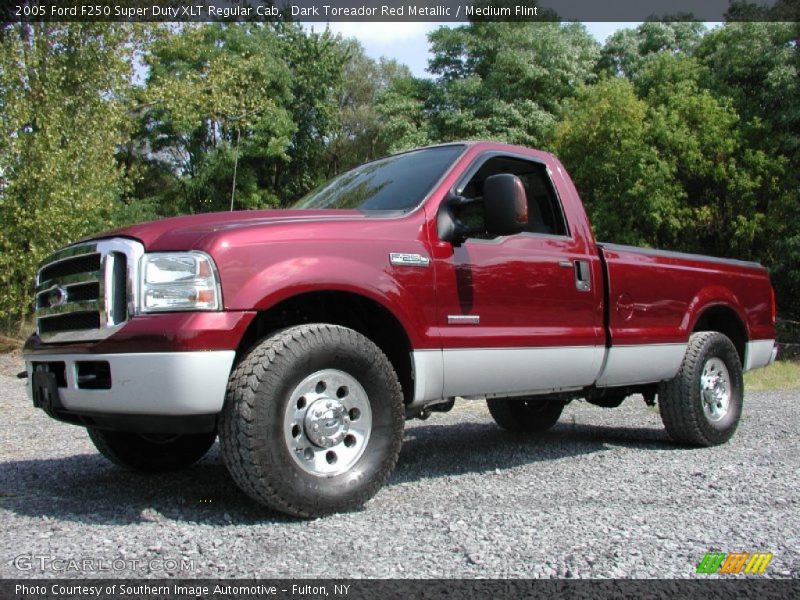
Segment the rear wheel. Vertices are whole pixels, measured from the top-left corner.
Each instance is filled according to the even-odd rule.
[[[90,438],[98,450],[110,461],[120,466],[143,472],[159,472],[176,470],[188,467],[203,457],[215,442],[216,432],[196,434],[175,435],[153,434],[149,435],[92,428],[87,428]]]
[[[558,420],[565,405],[562,401],[532,397],[525,398],[495,398],[487,399],[487,404],[491,415],[497,424],[504,429],[513,432],[544,432],[551,428]]]
[[[223,457],[234,480],[249,496],[269,507],[295,516],[310,517],[359,508],[381,488],[395,466],[402,442],[404,415],[402,390],[392,365],[379,348],[363,335],[344,327],[322,324],[310,324],[290,328],[266,339],[252,349],[231,375],[220,424],[220,438]]]
[[[743,405],[743,387],[742,368],[738,353],[729,338],[719,332],[701,332],[692,335],[681,368],[676,377],[659,387],[659,408],[663,422],[670,437],[678,442],[701,446],[710,446],[725,443],[732,437],[739,423]]]

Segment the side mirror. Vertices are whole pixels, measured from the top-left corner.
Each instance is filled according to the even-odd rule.
[[[527,196],[522,181],[514,174],[498,174],[489,177],[484,181],[483,195],[486,230],[491,235],[512,235],[523,231],[528,223],[528,209]]]
[[[460,246],[469,236],[475,232],[459,218],[458,213],[463,207],[479,202],[479,199],[466,198],[462,196],[454,195],[449,195],[441,203],[437,216],[437,228],[440,239],[451,243],[456,247]]]

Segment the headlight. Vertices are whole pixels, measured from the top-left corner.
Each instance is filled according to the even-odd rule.
[[[140,312],[183,311],[197,310],[210,311],[221,309],[221,298],[219,280],[215,266],[211,257],[201,252],[184,252],[180,253],[161,253],[145,254],[141,260]]]

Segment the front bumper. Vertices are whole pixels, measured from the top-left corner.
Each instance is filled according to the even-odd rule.
[[[227,383],[235,355],[235,350],[212,351],[99,354],[61,354],[57,352],[25,354],[29,397],[33,402],[34,371],[46,371],[53,374],[53,398],[45,409],[53,417],[76,422],[82,421],[61,417],[73,415],[113,415],[137,417],[185,417],[195,415],[216,415],[222,408]]]

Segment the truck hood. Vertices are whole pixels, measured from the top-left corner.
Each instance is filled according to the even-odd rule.
[[[87,239],[98,239],[114,237],[127,237],[137,239],[143,243],[148,251],[182,250],[197,249],[203,245],[203,241],[217,233],[222,233],[245,228],[271,227],[276,225],[330,222],[339,222],[347,220],[362,220],[366,215],[359,210],[339,209],[311,210],[272,209],[261,210],[207,213],[175,217],[143,223],[100,233]]]

